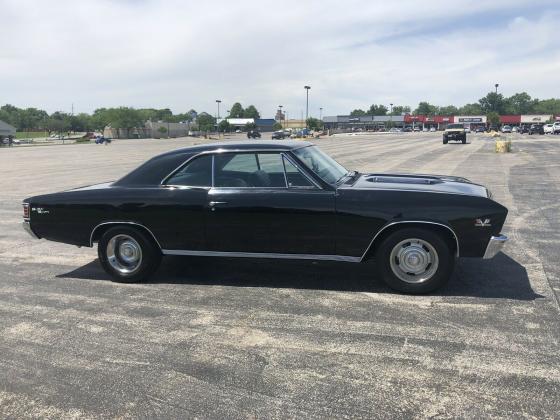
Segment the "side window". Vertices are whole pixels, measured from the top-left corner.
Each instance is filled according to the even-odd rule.
[[[283,156],[284,165],[289,189],[290,188],[317,188],[298,168],[287,159]]]
[[[204,155],[193,160],[167,180],[166,185],[192,186],[207,187],[212,187],[212,155]]]
[[[236,154],[228,153],[224,153],[215,155],[214,172],[214,187],[221,187],[262,188],[286,188],[286,183],[283,168],[281,155],[277,153],[264,153],[260,154],[252,153],[240,153]]]

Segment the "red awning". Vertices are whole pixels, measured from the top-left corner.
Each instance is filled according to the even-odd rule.
[[[521,115],[503,115],[501,116],[500,117],[500,123],[503,124],[520,124],[521,122]]]

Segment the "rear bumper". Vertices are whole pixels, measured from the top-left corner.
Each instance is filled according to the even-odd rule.
[[[500,234],[501,235],[491,237],[486,249],[485,253],[483,257],[485,259],[489,259],[494,257],[498,253],[502,250],[508,240],[507,236]]]
[[[30,222],[26,220],[22,224],[23,229],[30,235],[35,239],[40,239],[40,237],[35,234],[31,228],[30,223]]]

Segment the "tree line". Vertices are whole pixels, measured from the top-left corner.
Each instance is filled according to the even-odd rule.
[[[73,114],[59,111],[54,112],[50,114],[43,110],[35,108],[20,108],[7,104],[0,108],[0,120],[14,126],[18,131],[77,132],[101,131],[107,126],[129,130],[133,128],[143,127],[148,120],[174,123],[181,122],[189,123],[194,130],[209,131],[214,129],[217,119],[208,112],[198,112],[193,109],[183,113],[174,114],[169,108],[160,109],[150,108],[137,109],[130,107],[98,108],[92,114],[84,113]],[[249,105],[246,109],[239,103],[235,103],[228,114],[227,118],[260,118],[260,113],[254,105]]]
[[[392,114],[386,106],[373,104],[368,110],[356,109],[349,114],[352,116],[375,115],[400,115],[410,113],[414,115],[426,115],[430,116],[439,115],[486,115],[491,113],[501,115],[540,114],[549,114],[560,115],[560,99],[553,98],[541,100],[537,98],[533,98],[526,92],[517,93],[509,97],[504,97],[501,93],[489,92],[488,94],[474,103],[470,103],[459,107],[453,105],[441,106],[434,105],[424,101],[420,102],[417,108],[412,111],[410,106],[402,106],[398,105],[392,107]]]

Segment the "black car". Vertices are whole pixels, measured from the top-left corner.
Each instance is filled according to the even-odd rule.
[[[261,138],[261,133],[257,130],[249,130],[247,133],[247,138],[252,139]]]
[[[539,124],[533,124],[529,127],[528,134],[531,135],[538,134],[543,135],[545,134],[543,125]]]
[[[156,271],[162,257],[168,255],[323,260],[357,263],[375,261],[381,278],[394,289],[411,293],[425,293],[443,285],[451,275],[457,257],[492,258],[508,240],[500,232],[507,215],[507,209],[493,200],[488,190],[463,178],[447,176],[362,173],[348,170],[310,143],[302,141],[265,142],[227,142],[195,146],[166,153],[153,158],[117,181],[29,198],[24,201],[24,228],[37,238],[90,247],[97,243],[100,263],[117,282],[136,282],[145,279]]]
[[[279,130],[272,133],[272,139],[284,139],[286,138],[286,134],[283,130]]]
[[[475,132],[478,133],[484,133],[486,132],[486,128],[484,126],[480,126],[476,128]]]

